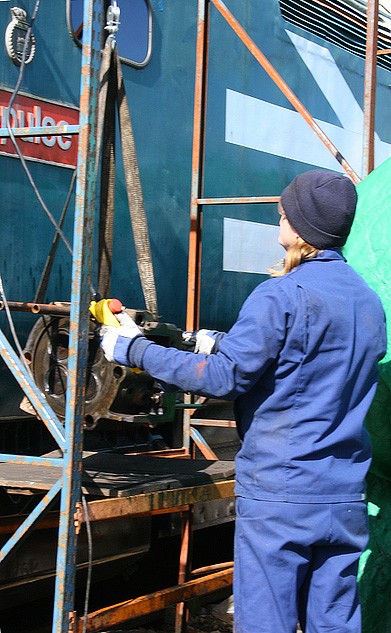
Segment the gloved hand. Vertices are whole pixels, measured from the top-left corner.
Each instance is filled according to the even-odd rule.
[[[101,325],[100,330],[100,341],[101,347],[107,360],[111,362],[117,362],[121,364],[126,364],[125,359],[131,342],[135,337],[144,336],[134,321],[126,312],[122,312],[115,315],[120,324],[119,327],[108,325]]]
[[[224,333],[213,330],[202,329],[191,332],[182,332],[182,339],[187,343],[194,344],[194,353],[202,353],[207,355],[218,352],[219,344]]]

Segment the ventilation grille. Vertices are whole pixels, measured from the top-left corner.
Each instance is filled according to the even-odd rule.
[[[285,20],[310,32],[360,57],[365,58],[366,46],[366,2],[358,0],[280,0],[281,14]],[[379,14],[378,41],[378,51],[391,49],[391,15],[380,9]],[[391,71],[391,53],[378,56],[378,65]]]

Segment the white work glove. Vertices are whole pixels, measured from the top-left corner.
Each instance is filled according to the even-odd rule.
[[[224,334],[213,330],[202,329],[191,332],[182,332],[182,338],[185,342],[190,343],[194,343],[194,353],[201,353],[207,355],[214,353],[218,350],[218,345],[216,346],[217,341],[219,343],[223,335]]]
[[[121,312],[115,315],[121,325],[119,327],[107,325],[101,325],[100,330],[100,344],[106,359],[110,362],[120,362],[117,358],[122,358],[124,346],[129,343],[137,336],[143,335],[142,333],[132,318],[125,312]],[[118,352],[116,355],[116,346],[118,348]]]

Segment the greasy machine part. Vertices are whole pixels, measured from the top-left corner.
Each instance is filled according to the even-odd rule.
[[[31,331],[24,352],[25,356],[30,365],[36,384],[45,396],[49,404],[60,419],[65,419],[65,407],[66,397],[69,330],[69,319],[65,317],[61,318],[43,316],[37,322]],[[100,418],[106,417],[111,405],[117,394],[119,386],[126,376],[126,367],[107,362],[99,345],[98,326],[91,319],[88,343],[88,360],[86,385],[85,418],[87,426],[92,425]]]
[[[100,420],[141,424],[152,427],[173,421],[175,412],[175,393],[164,394],[150,375],[137,369],[131,369],[118,364],[107,362],[101,349],[99,339],[99,324],[91,316],[88,343],[88,356],[84,420],[86,429],[94,429]],[[67,316],[47,316],[42,314],[30,332],[24,351],[25,358],[29,363],[37,385],[58,417],[64,421],[66,408],[66,391],[68,371],[69,335],[70,322]],[[179,347],[181,343],[181,331],[175,325],[150,321],[152,315],[146,311],[126,310],[148,337],[162,345]],[[34,414],[30,404],[25,397],[20,406],[24,411]]]

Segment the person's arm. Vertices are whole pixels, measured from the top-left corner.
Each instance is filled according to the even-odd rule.
[[[211,355],[198,354],[160,346],[148,340],[134,331],[135,336],[130,340],[118,340],[113,357],[117,363],[138,367],[146,371],[157,380],[170,385],[175,385],[182,390],[217,398],[234,399],[251,388],[271,363],[277,358],[285,339],[287,326],[291,312],[290,301],[278,282],[271,280],[257,287],[243,305],[237,321],[226,335],[221,339],[219,351]],[[102,346],[105,352],[103,341]]]

